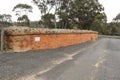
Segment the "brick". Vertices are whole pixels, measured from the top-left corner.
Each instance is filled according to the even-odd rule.
[[[71,45],[78,44],[89,41],[95,41],[98,37],[98,33],[96,32],[82,32],[78,33],[48,33],[32,34],[25,34],[19,35],[21,34],[17,35],[6,35],[6,40],[7,44],[6,45],[9,50],[9,48],[11,49],[15,52],[21,52],[31,50],[39,50],[52,49],[56,48],[63,47]],[[36,36],[37,37],[40,37],[40,41],[35,41]]]

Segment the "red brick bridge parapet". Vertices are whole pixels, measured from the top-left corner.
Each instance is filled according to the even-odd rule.
[[[71,45],[79,44],[85,42],[93,40],[96,40],[98,37],[98,32],[89,30],[81,30],[65,29],[52,29],[36,28],[20,27],[12,27],[5,29],[5,35],[6,45],[7,49],[13,50],[15,52],[20,52],[32,50],[39,50],[52,49],[56,48],[63,47]]]

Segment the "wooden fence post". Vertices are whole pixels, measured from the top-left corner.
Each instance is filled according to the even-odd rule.
[[[1,27],[1,51],[5,50],[4,49],[4,29],[5,28]]]

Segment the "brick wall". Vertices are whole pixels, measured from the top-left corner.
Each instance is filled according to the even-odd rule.
[[[31,50],[37,50],[52,49],[62,47],[72,45],[81,43],[93,40],[96,40],[98,37],[98,33],[96,32],[89,32],[85,31],[87,32],[75,33],[46,33],[42,34],[44,33],[34,34],[18,34],[14,35],[12,34],[6,35],[6,43],[7,49],[10,49],[14,51],[15,52],[19,52]]]

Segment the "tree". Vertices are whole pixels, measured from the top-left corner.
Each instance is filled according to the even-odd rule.
[[[71,26],[73,23],[71,25],[70,16],[71,2],[73,0],[61,0],[59,8],[58,13],[57,12],[59,19],[59,21],[60,25],[59,23],[60,28],[71,28],[70,24]]]
[[[6,27],[7,26],[11,26],[12,24],[11,16],[12,17],[10,14],[0,14],[0,25],[4,27],[5,26]]]
[[[33,0],[33,3],[38,6],[39,9],[41,13],[41,16],[45,15],[47,13],[48,9],[47,0]]]
[[[118,22],[120,21],[120,12],[113,20],[113,21]]]
[[[111,34],[120,34],[120,12],[114,19],[113,17],[113,21],[109,24],[110,26]]]
[[[61,24],[62,28],[72,28],[77,27],[79,29],[89,29],[92,27],[90,27],[92,24],[96,16],[97,15],[102,12],[103,12],[104,9],[101,4],[99,4],[98,0],[61,0],[60,2],[59,11],[58,9],[58,14],[60,22],[59,23]]]
[[[101,34],[109,34],[109,29],[107,25],[107,17],[105,13],[98,13],[95,17],[95,18],[91,26],[91,29],[97,31]]]
[[[27,15],[23,15],[22,17],[18,17],[17,21],[19,21],[18,24],[22,26],[26,25],[29,26],[30,26],[30,22]]]
[[[70,13],[71,19],[72,21],[78,24],[80,29],[90,29],[90,27],[95,18],[95,16],[99,13],[105,9],[102,7],[103,6],[99,4],[98,0],[75,0],[71,2],[71,9]]]
[[[31,6],[27,4],[17,4],[13,9],[14,12],[15,10],[17,17],[18,15],[18,19],[17,19],[19,23],[23,24],[21,22],[21,21],[24,22],[22,21],[26,22],[27,26],[29,26],[29,21],[30,21],[27,15],[29,12],[32,12],[32,6]]]
[[[47,28],[54,28],[54,15],[52,14],[47,14],[43,16],[42,17],[42,22],[45,26]]]
[[[48,5],[52,7],[50,9],[54,8],[54,22],[55,28],[59,27],[57,25],[57,18],[58,12],[60,9],[61,1],[63,0],[48,0]]]
[[[57,21],[56,23],[57,19],[57,12],[59,8],[59,5],[61,0],[33,0],[33,3],[38,6],[39,9],[41,13],[41,19],[43,15],[44,16],[48,14],[51,14],[50,11],[51,13],[51,10],[55,10],[53,11],[55,12],[52,11],[52,15],[53,13],[54,15],[54,27],[57,28]]]
[[[120,35],[120,25],[119,27],[120,23],[112,22],[110,23],[109,24],[110,30],[110,34],[115,35],[113,34],[118,34],[119,33]]]
[[[99,0],[33,0],[33,2],[37,5],[41,12],[42,16],[47,15],[45,14],[50,14],[50,11],[54,10],[54,12],[52,12],[54,15],[54,19],[55,17],[54,21],[55,29],[57,26],[58,28],[57,23],[59,23],[59,27],[62,28],[73,28],[75,26],[80,29],[90,29],[90,27],[92,24],[97,14],[103,12],[104,8],[102,6],[98,1]]]

